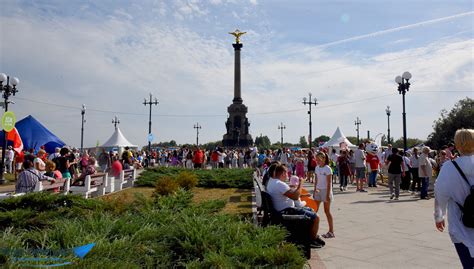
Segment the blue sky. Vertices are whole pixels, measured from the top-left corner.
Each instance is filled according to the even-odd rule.
[[[361,131],[364,136],[369,129],[372,135],[387,132],[385,108],[388,104],[392,108],[391,133],[396,138],[402,137],[401,98],[396,91],[394,77],[408,70],[413,74],[411,91],[407,93],[408,136],[426,139],[441,109],[450,109],[456,101],[467,96],[474,98],[473,45],[474,14],[472,1],[298,1],[220,0],[198,1],[187,0],[165,1],[16,1],[6,0],[0,12],[0,71],[20,78],[21,83],[12,108],[19,119],[32,114],[67,143],[76,146],[80,144],[80,106],[86,104],[85,146],[105,142],[113,131],[112,117],[118,115],[122,131],[131,142],[144,146],[148,129],[148,109],[141,104],[150,91],[161,103],[153,109],[153,134],[158,141],[175,140],[179,143],[192,143],[195,139],[194,123],[199,122],[202,127],[199,140],[204,142],[220,140],[225,131],[226,108],[231,103],[233,92],[233,38],[227,33],[237,28],[248,32],[242,39],[242,96],[249,109],[250,131],[254,137],[261,134],[269,136],[273,143],[279,140],[278,123],[286,124],[285,141],[297,142],[300,136],[307,135],[307,108],[300,101],[310,90],[319,101],[313,116],[313,137],[323,134],[331,136],[338,125],[347,136],[355,136],[354,120],[357,116],[362,120]]]

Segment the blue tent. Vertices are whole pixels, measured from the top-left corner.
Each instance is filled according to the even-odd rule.
[[[49,153],[53,153],[55,148],[64,146],[66,144],[64,142],[51,132],[32,116],[29,115],[15,124],[24,145],[24,149],[28,150],[34,148],[37,152],[44,144],[45,150]],[[0,134],[0,139],[4,139],[4,133],[2,130]]]

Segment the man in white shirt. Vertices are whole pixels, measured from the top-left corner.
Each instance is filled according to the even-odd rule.
[[[273,205],[276,211],[282,213],[289,208],[291,208],[292,213],[298,215],[304,215],[312,220],[313,222],[311,229],[311,239],[314,241],[315,245],[319,245],[319,247],[325,243],[317,235],[319,227],[319,218],[315,212],[311,209],[307,207],[297,208],[296,209],[294,201],[299,199],[302,186],[302,179],[299,183],[295,189],[291,189],[287,183],[284,182],[288,180],[288,174],[287,167],[283,165],[278,165],[275,169],[274,178],[270,178],[266,188],[272,199]]]
[[[61,156],[60,153],[60,148],[58,147],[55,148],[55,153],[51,154],[48,158],[48,160],[52,161],[52,160]]]
[[[5,161],[6,165],[6,169],[7,173],[13,173],[13,165],[14,155],[15,157],[14,152],[12,148],[12,146],[8,146],[8,149],[6,153],[6,159]]]
[[[430,181],[430,179],[432,175],[432,165],[429,159],[428,155],[430,151],[429,147],[426,146],[422,148],[422,155],[420,156],[419,163],[419,176],[421,180],[421,185],[420,198],[423,199],[429,199],[428,194],[428,189]]]

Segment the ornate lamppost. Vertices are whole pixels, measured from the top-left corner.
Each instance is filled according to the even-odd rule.
[[[0,73],[0,92],[2,92],[3,93],[4,105],[5,112],[9,111],[8,110],[8,105],[10,101],[8,100],[11,95],[15,96],[15,94],[19,91],[15,88],[19,83],[19,79],[16,77],[12,77],[10,80],[10,77],[3,73]],[[7,143],[7,134],[8,133],[4,132],[4,139],[2,142],[2,156],[0,170],[0,184],[4,184],[5,182],[4,176],[5,166],[5,159]],[[6,80],[6,84],[4,86],[3,84]]]
[[[390,144],[390,117],[391,113],[390,106],[387,106],[386,111],[385,109],[386,113],[388,122],[387,139],[387,144]]]
[[[82,117],[81,124],[81,154],[83,154],[83,143],[84,129],[84,125],[85,121],[84,117],[85,117],[86,108],[85,104],[82,104],[81,113],[81,119]]]
[[[410,80],[412,76],[410,72],[407,71],[402,74],[402,76],[397,76],[394,81],[398,84],[398,88],[399,94],[402,94],[403,106],[403,114],[402,112],[403,118],[403,133],[404,147],[404,151],[408,150],[407,149],[407,141],[406,126],[406,122],[405,101],[405,95],[409,90],[410,85],[409,80]]]

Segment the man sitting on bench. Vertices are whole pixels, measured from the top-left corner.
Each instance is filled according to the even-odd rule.
[[[287,166],[283,165],[278,165],[276,168],[273,176],[271,175],[266,188],[272,199],[273,205],[276,211],[283,214],[296,215],[304,215],[312,221],[311,236],[312,241],[311,246],[317,248],[324,246],[325,242],[317,235],[319,226],[319,218],[315,212],[311,208],[305,207],[295,207],[295,200],[298,200],[302,187],[302,182],[301,180],[296,188],[292,190],[286,182],[288,178]]]
[[[34,164],[34,155],[27,155],[24,160],[23,165],[24,170],[18,175],[18,177],[15,188],[15,193],[26,193],[33,192],[37,183],[40,181],[46,180],[49,181],[54,180],[53,178],[46,176],[35,169]]]

